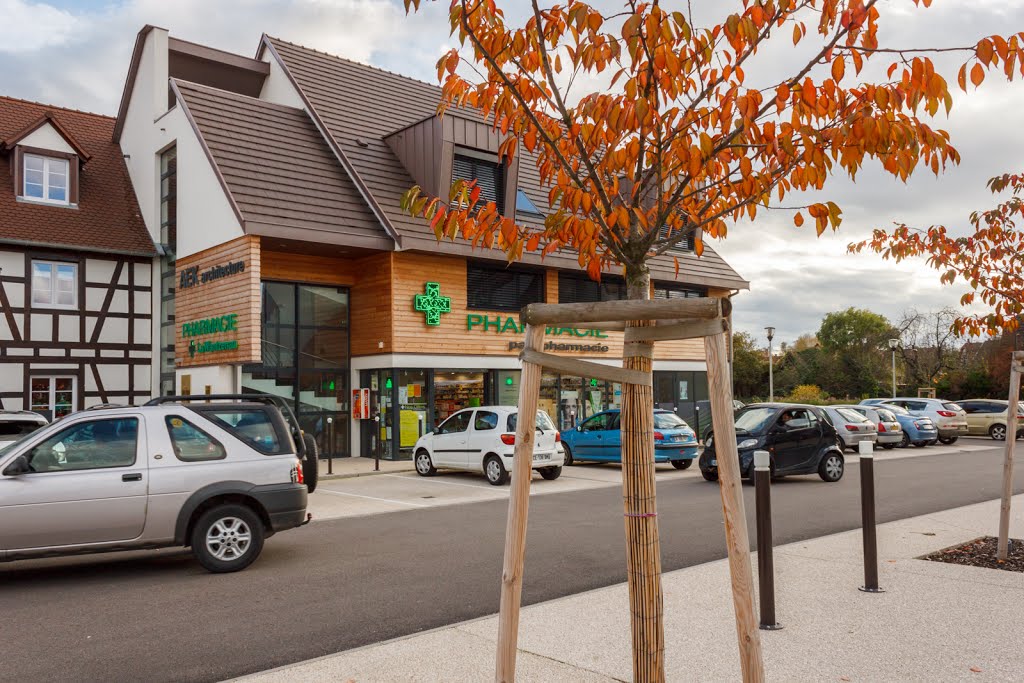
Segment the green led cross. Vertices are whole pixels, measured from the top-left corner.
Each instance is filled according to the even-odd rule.
[[[414,304],[415,310],[425,313],[426,324],[430,326],[438,326],[440,323],[440,314],[451,312],[451,298],[440,294],[440,284],[432,281],[425,283],[425,294],[417,294],[414,298]]]

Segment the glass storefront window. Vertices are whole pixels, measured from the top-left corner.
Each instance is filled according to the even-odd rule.
[[[583,379],[579,377],[569,376],[561,376],[560,386],[558,426],[560,430],[572,429],[585,417],[584,410]]]
[[[520,384],[521,371],[517,370],[500,370],[496,372],[497,398],[497,405],[506,406],[513,406],[518,405]]]
[[[428,429],[426,370],[403,370],[398,373],[399,442],[400,456],[404,458],[411,458],[413,448],[416,442]]]
[[[485,394],[485,371],[434,371],[434,424],[438,424],[452,414],[464,408],[483,405]]]
[[[541,381],[538,408],[546,413],[556,424],[560,424],[560,420],[558,412],[558,401],[559,397],[558,388],[558,375],[550,373],[543,373]]]

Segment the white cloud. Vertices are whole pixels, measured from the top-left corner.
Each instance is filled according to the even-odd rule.
[[[22,0],[0,0],[0,25],[5,27],[3,40],[0,40],[0,53],[33,53],[45,48],[66,43],[72,35],[77,20],[71,13],[56,8],[49,4],[29,2]]]

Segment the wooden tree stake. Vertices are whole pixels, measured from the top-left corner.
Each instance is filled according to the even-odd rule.
[[[542,366],[524,360],[520,387],[514,456],[502,575],[496,669],[495,680],[499,683],[513,683],[515,675],[518,629],[525,555],[528,509],[535,435],[535,416],[537,412],[542,372]],[[538,350],[543,346],[544,326],[527,325],[525,329],[525,350]]]
[[[665,680],[663,608],[659,527],[657,517],[654,458],[653,394],[651,385],[624,384],[621,411],[621,462],[624,512],[627,552],[627,571],[633,656],[633,682],[638,683],[661,683]],[[648,342],[633,342],[624,345],[624,368],[649,374],[652,369],[652,344]],[[631,323],[627,329],[654,324],[646,321],[641,323]]]
[[[725,333],[705,337],[705,345],[714,439],[723,512],[743,682],[748,683],[760,683],[764,681],[764,671],[757,616],[755,611],[750,549],[740,478],[738,453],[733,416],[732,393],[729,375]]]
[[[1015,352],[1011,364],[1009,396],[1007,415],[1005,452],[1003,474],[1003,486],[997,547],[997,559],[1004,562],[1008,556],[1008,544],[1011,503],[1011,499],[1013,492],[1013,461],[1018,419],[1018,403],[1020,399],[1020,388],[1021,376],[1020,367],[1016,362],[1018,354]]]

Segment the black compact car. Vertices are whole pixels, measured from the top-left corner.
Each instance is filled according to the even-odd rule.
[[[817,473],[825,482],[836,482],[842,478],[844,470],[844,458],[835,429],[823,411],[814,406],[778,403],[749,404],[735,412],[735,427],[741,475],[752,482],[754,450],[767,450],[770,454],[770,464],[773,476],[812,474]],[[707,481],[718,481],[718,472],[714,433],[707,435],[704,451],[698,463],[703,476]]]

